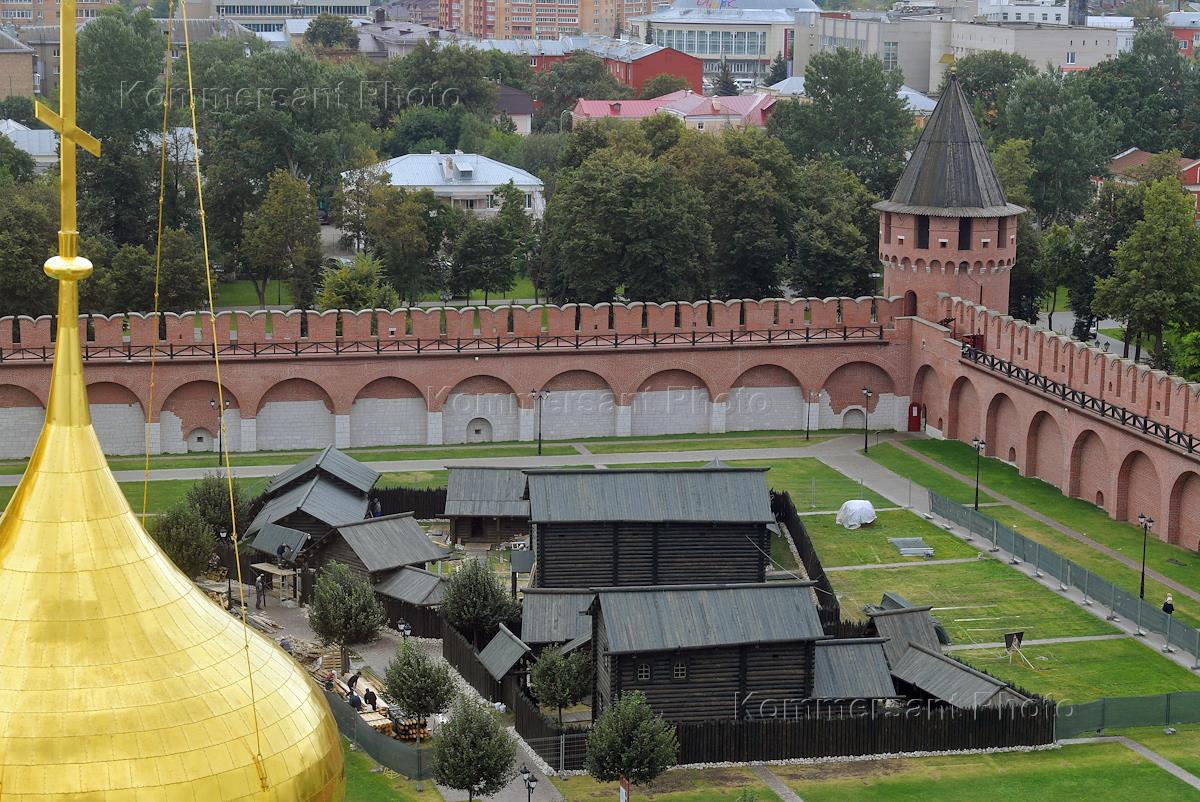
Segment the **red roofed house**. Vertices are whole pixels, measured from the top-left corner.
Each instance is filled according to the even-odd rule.
[[[1127,184],[1137,184],[1140,180],[1137,176],[1139,169],[1144,167],[1155,154],[1136,148],[1130,148],[1112,158],[1109,164],[1109,170],[1112,175],[1112,180]],[[1200,222],[1200,159],[1179,158],[1177,176],[1187,191],[1193,195],[1197,205],[1197,221]],[[1098,186],[1104,183],[1105,178],[1093,178]]]
[[[686,89],[649,100],[578,100],[572,112],[572,119],[585,121],[606,118],[637,120],[662,112],[680,117],[688,128],[704,131],[711,131],[733,126],[749,125],[763,127],[777,98],[767,93],[723,97],[708,97]]]

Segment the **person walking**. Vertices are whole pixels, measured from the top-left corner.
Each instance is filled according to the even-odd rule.
[[[266,608],[266,587],[261,573],[257,575],[255,582],[256,598],[256,609],[260,610]]]
[[[1173,614],[1175,608],[1173,602],[1173,598],[1171,594],[1167,594],[1166,598],[1162,606],[1162,611],[1169,616]]]

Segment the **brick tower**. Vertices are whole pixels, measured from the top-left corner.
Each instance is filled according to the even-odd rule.
[[[1007,313],[1010,273],[1016,255],[1016,215],[1025,211],[1024,207],[1008,203],[972,113],[953,73],[946,89],[933,112],[890,199],[873,205],[880,213],[879,257],[883,265],[885,296],[905,296],[905,312],[933,319],[939,291],[974,300],[996,310]]]

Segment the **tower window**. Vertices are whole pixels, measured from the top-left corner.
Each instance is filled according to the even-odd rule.
[[[1007,247],[1008,243],[1008,217],[1001,217],[998,222],[998,238],[997,236],[998,247],[1003,248]]]
[[[917,230],[916,235],[917,239],[916,246],[919,249],[929,249],[929,228],[930,226],[929,217],[925,215],[919,215],[917,218]]]
[[[958,250],[971,250],[972,219],[968,217],[959,217]]]

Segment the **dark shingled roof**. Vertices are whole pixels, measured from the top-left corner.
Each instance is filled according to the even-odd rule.
[[[531,520],[538,523],[597,521],[774,523],[764,468],[708,468],[686,469],[635,469],[531,471],[527,473]]]
[[[401,513],[376,518],[372,518],[339,525],[335,528],[371,573],[443,559],[448,555],[448,551],[435,545],[410,513]]]
[[[969,104],[953,75],[922,133],[890,200],[877,203],[874,208],[881,211],[955,217],[998,217],[1018,214],[1026,210],[1022,207],[1008,203]]]
[[[913,645],[891,672],[898,678],[918,688],[934,697],[959,708],[968,709],[989,706],[994,706],[998,703],[1023,701],[1025,697],[1015,691],[1005,683],[971,668],[947,656],[918,645]]]
[[[367,467],[353,458],[330,446],[288,469],[274,478],[265,492],[269,495],[274,494],[294,483],[304,479],[313,473],[325,473],[364,493],[370,491],[379,477],[379,473]]]
[[[810,591],[811,582],[775,582],[767,584],[656,586],[598,589],[597,601],[603,616],[610,654],[664,651],[765,643],[813,640],[825,637]]]
[[[478,467],[451,467],[448,476],[445,515],[449,517],[512,517],[529,518],[529,502],[524,499],[526,478],[521,469]]]
[[[887,639],[884,649],[888,662],[894,669],[905,655],[911,643],[940,653],[940,647],[930,612],[931,607],[910,607],[896,610],[871,611],[867,613],[874,623],[879,636]]]
[[[479,655],[479,660],[493,677],[497,681],[501,680],[522,657],[530,651],[529,647],[501,624],[497,634]]]
[[[258,534],[249,545],[255,550],[272,556],[276,555],[278,548],[281,544],[285,545],[291,550],[287,555],[287,560],[293,560],[303,549],[309,538],[309,534],[298,530],[272,523],[262,527]]]
[[[593,591],[569,589],[540,589],[528,588],[523,591],[522,612],[522,638],[529,644],[561,643],[572,640],[586,633],[590,636],[593,622],[587,612],[596,595]]]
[[[435,606],[441,603],[445,590],[445,579],[428,571],[410,566],[405,566],[374,586],[375,591],[380,595],[419,606]]]
[[[825,640],[816,642],[813,699],[881,699],[897,697],[883,649],[884,640],[879,638]]]
[[[247,536],[254,535],[269,523],[274,523],[297,511],[301,511],[330,526],[362,519],[366,514],[368,502],[367,497],[319,474],[302,483],[294,486],[268,501],[262,508],[246,532]]]

